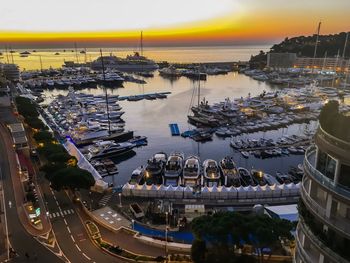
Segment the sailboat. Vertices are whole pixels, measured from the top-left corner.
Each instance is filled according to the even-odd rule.
[[[198,79],[197,103],[197,107],[191,107],[192,111],[195,114],[189,114],[188,117],[188,122],[194,125],[199,126],[212,127],[216,127],[218,123],[216,122],[217,121],[209,116],[204,117],[196,115],[196,112],[192,109],[195,108],[200,108],[207,103],[204,98],[202,103],[200,100],[200,79]],[[196,141],[204,141],[211,140],[213,131],[211,128],[201,128],[189,133],[191,138],[195,140]],[[194,98],[195,92],[193,92],[190,105],[194,100]],[[195,85],[194,88],[195,90]]]

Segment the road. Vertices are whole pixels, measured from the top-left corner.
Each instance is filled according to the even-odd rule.
[[[54,231],[58,242],[64,254],[70,261],[75,263],[96,262],[123,262],[112,256],[103,252],[92,243],[88,236],[85,228],[81,219],[77,213],[73,203],[68,197],[64,191],[58,192],[53,192],[47,183],[43,183],[41,186],[47,205],[50,214],[51,222]]]
[[[13,249],[17,252],[18,256],[10,262],[39,262],[62,263],[62,260],[60,259],[53,253],[39,243],[33,236],[29,235],[23,226],[19,219],[19,216],[17,212],[10,170],[9,162],[7,158],[7,153],[5,145],[2,137],[0,135],[0,178],[2,182],[3,195],[3,202],[5,203],[5,207],[4,212],[7,219],[7,224],[9,236],[9,241]],[[28,253],[30,257],[28,261],[24,253]],[[35,255],[33,254],[37,254],[37,260],[34,259]],[[10,207],[9,202],[13,203]]]

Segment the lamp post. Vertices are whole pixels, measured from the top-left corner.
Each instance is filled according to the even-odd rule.
[[[167,241],[168,237],[168,212],[165,212],[166,219],[165,232],[165,249],[166,263],[168,260],[168,248],[167,244],[168,240]]]
[[[118,194],[119,198],[119,206],[122,207],[121,197],[121,193]]]
[[[135,220],[133,219],[131,220],[132,224],[132,230],[134,230],[134,226]]]

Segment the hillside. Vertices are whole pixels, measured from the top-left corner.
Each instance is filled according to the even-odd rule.
[[[314,57],[314,52],[316,40],[316,35],[311,36],[301,36],[290,38],[287,37],[285,40],[278,44],[272,46],[269,52],[274,53],[282,53],[286,52],[295,53],[300,57]],[[327,57],[333,57],[337,56],[338,52],[341,57],[343,52],[346,36],[346,32],[340,32],[342,33],[331,35],[319,35],[319,42],[316,57],[324,57],[327,51]],[[267,53],[261,52],[259,54],[251,57],[250,61],[251,67],[261,67],[267,64],[266,63]],[[346,48],[345,57],[350,58],[350,37],[349,35],[348,43]]]

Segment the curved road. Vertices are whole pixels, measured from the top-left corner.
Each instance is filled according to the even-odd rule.
[[[59,263],[63,262],[54,254],[45,247],[39,243],[36,239],[27,233],[19,219],[15,205],[15,200],[8,159],[7,158],[7,153],[4,142],[2,136],[0,136],[0,178],[2,182],[2,186],[4,197],[5,205],[7,208],[3,209],[7,218],[8,230],[9,236],[9,240],[11,245],[18,255],[15,259],[14,257],[11,262],[28,262],[27,258],[25,257],[25,253],[29,254],[30,258],[29,262],[42,262]],[[38,255],[37,256],[37,260],[34,259],[34,254]],[[10,208],[9,202],[13,203]]]

